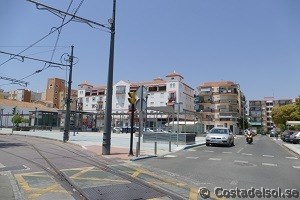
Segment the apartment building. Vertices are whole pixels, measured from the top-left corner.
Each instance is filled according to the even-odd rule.
[[[198,88],[198,98],[195,99],[197,104],[196,106],[196,110],[201,113],[201,119],[204,125],[204,130],[207,131],[216,126],[219,127],[228,127],[233,131],[237,133],[238,131],[238,120],[245,112],[245,97],[240,88],[239,84],[235,83],[231,81],[220,81],[218,82],[205,82],[201,84]]]
[[[148,95],[146,99],[148,118],[147,125],[148,127],[161,126],[167,121],[168,115],[164,111],[173,110],[173,106],[176,104],[180,105],[180,111],[181,109],[180,118],[184,119],[183,112],[194,112],[194,89],[188,85],[183,80],[183,76],[175,72],[172,72],[163,79],[159,77],[150,81],[132,82],[122,80],[113,85],[112,109],[113,115],[113,125],[120,126],[129,126],[129,111],[128,92],[137,90],[140,86],[144,86],[147,89]],[[83,111],[92,112],[104,112],[106,96],[106,86],[96,87],[87,83],[79,84],[78,93],[78,99],[79,105]]]
[[[26,89],[16,89],[18,90],[10,91],[9,90],[9,94],[8,98],[9,100],[13,100],[27,102],[31,102],[31,91]]]
[[[59,109],[61,106],[61,102],[62,102],[60,94],[61,94],[61,92],[65,93],[66,91],[65,80],[57,78],[49,78],[47,82],[46,93],[46,100],[47,102],[51,102],[53,103],[53,107]]]
[[[292,99],[285,99],[275,100],[274,97],[265,97],[264,100],[250,100],[249,103],[249,122],[251,126],[266,132],[267,131],[269,131],[275,127],[275,126],[272,119],[272,110],[274,106],[281,106],[294,103]]]

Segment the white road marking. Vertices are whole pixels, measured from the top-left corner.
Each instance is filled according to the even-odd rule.
[[[246,155],[249,156],[254,154],[246,153],[242,153],[242,155]]]
[[[185,157],[188,159],[198,159],[200,157]]]
[[[248,163],[248,161],[246,161],[234,160],[234,162],[243,163]]]
[[[213,152],[215,151],[206,150],[203,152]]]
[[[237,185],[238,184],[238,180],[234,180],[229,183],[232,185]]]
[[[219,161],[223,159],[220,158],[210,158],[207,160]]]
[[[295,157],[285,157],[288,159],[292,159],[297,160],[299,158]]]
[[[0,168],[1,168],[5,167],[1,162],[0,164]]]
[[[175,155],[165,155],[164,157],[169,158],[173,158],[178,156]]]
[[[236,153],[240,153],[244,148],[242,148]]]
[[[81,146],[82,148],[87,149],[85,146]]]
[[[267,166],[277,166],[277,164],[269,163],[262,163],[262,165]]]
[[[275,156],[269,155],[261,155],[264,157],[273,157]]]
[[[190,151],[193,152],[198,150],[193,149],[189,149],[186,151]]]
[[[293,166],[293,168],[300,169],[300,166]]]
[[[221,153],[228,154],[233,153],[231,152],[223,152]]]

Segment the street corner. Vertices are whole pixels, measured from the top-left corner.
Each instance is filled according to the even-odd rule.
[[[75,199],[50,176],[47,173],[43,172],[34,172],[30,173],[14,174],[17,183],[22,191],[26,198],[27,199],[37,200],[42,199],[62,199],[71,200]]]

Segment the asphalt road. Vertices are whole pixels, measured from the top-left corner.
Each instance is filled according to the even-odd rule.
[[[62,199],[66,200],[77,199],[83,199],[82,195],[87,199],[121,200],[142,199],[186,199],[182,196],[173,193],[154,186],[151,182],[156,182],[162,185],[167,185],[151,174],[144,174],[142,170],[127,165],[123,161],[106,159],[100,155],[93,154],[78,146],[62,142],[38,138],[12,135],[1,135],[0,140],[0,199],[10,200],[13,199]],[[190,195],[187,189],[185,196]],[[13,187],[6,187],[9,185]]]
[[[223,188],[218,191],[223,191],[223,194],[230,196],[226,193],[225,189],[235,189],[235,191],[231,191],[235,198],[245,199],[243,191],[237,191],[237,189],[246,190],[247,194],[253,195],[248,191],[252,188],[262,191],[262,195],[258,190],[257,195],[254,199],[258,199],[264,197],[268,197],[269,193],[274,194],[269,198],[274,199],[279,195],[285,194],[286,198],[291,197],[297,197],[292,199],[296,199],[300,192],[300,159],[294,154],[283,148],[279,142],[267,136],[255,136],[253,144],[247,144],[242,136],[235,139],[235,146],[231,147],[215,146],[203,146],[174,153],[161,157],[138,161],[142,166],[162,174],[168,174],[196,185],[200,188],[206,188],[210,191],[211,195],[215,197],[215,189],[218,187]],[[285,189],[295,189],[291,191],[285,191]],[[268,192],[268,189],[277,190]],[[286,192],[293,194],[288,196]],[[200,193],[204,191],[199,189]],[[219,194],[217,197],[221,197]]]

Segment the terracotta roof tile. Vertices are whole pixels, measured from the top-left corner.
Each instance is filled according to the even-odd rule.
[[[3,106],[12,107],[16,106],[17,108],[32,109],[38,108],[39,110],[48,111],[52,111],[54,112],[58,110],[54,108],[51,108],[45,106],[37,103],[24,102],[13,100],[4,99],[0,99],[0,106]]]

